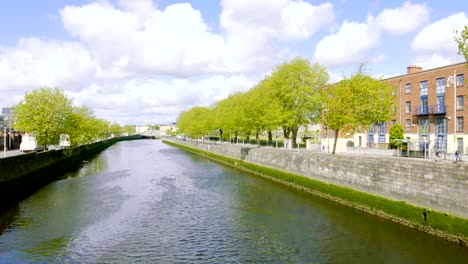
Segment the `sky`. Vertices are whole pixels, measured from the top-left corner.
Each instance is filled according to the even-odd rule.
[[[454,31],[468,24],[468,5],[463,1],[419,1],[347,0],[325,1],[299,0],[198,0],[189,1],[168,0],[18,0],[0,2],[0,107],[14,106],[29,92],[44,86],[62,89],[77,107],[84,105],[93,110],[96,116],[123,125],[168,124],[176,121],[180,112],[196,106],[209,106],[235,92],[248,90],[273,71],[276,66],[296,57],[301,57],[322,65],[329,71],[331,83],[351,75],[361,63],[366,63],[368,72],[378,79],[405,74],[407,65],[418,65],[426,69],[462,62],[464,58],[457,54],[457,46],[454,40]]]

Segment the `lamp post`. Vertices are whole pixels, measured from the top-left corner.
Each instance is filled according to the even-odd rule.
[[[456,110],[457,112],[456,105],[457,92],[456,86],[457,88],[456,79],[456,70],[454,70],[454,74],[448,77],[446,87],[450,87],[450,84],[453,83],[454,91],[453,90],[454,96],[453,112],[454,132],[454,152],[456,151],[457,147],[456,129],[457,127],[457,115]]]
[[[4,143],[3,141],[4,149],[4,157],[6,157],[6,148],[7,150],[6,145],[6,121],[7,119],[5,115],[4,116],[3,123],[4,131],[3,135]]]

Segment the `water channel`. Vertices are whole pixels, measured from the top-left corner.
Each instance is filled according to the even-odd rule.
[[[468,259],[468,249],[378,218],[231,168],[167,145],[158,140],[122,141],[110,147],[94,158],[84,163],[78,171],[67,173],[8,210],[0,213],[0,263],[466,263]]]

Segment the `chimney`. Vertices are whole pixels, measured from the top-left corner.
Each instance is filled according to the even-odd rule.
[[[415,65],[409,65],[407,68],[407,74],[410,74],[420,72],[422,71],[422,67]]]

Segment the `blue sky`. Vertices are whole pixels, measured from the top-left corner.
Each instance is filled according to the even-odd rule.
[[[175,121],[180,111],[198,105],[210,105],[234,92],[248,90],[279,64],[296,56],[300,56],[323,65],[329,70],[331,83],[352,73],[359,63],[367,63],[369,71],[378,78],[404,74],[409,64],[417,64],[426,69],[464,61],[458,56],[452,30],[468,24],[468,5],[462,1],[411,1],[347,0],[327,1],[285,0],[197,0],[191,1],[169,0],[74,0],[70,1],[50,0],[46,1],[18,0],[1,2],[0,10],[0,90],[5,96],[0,97],[0,106],[15,105],[25,93],[44,85],[63,89],[77,105],[85,105],[93,109],[97,116],[121,124],[169,123]]]

